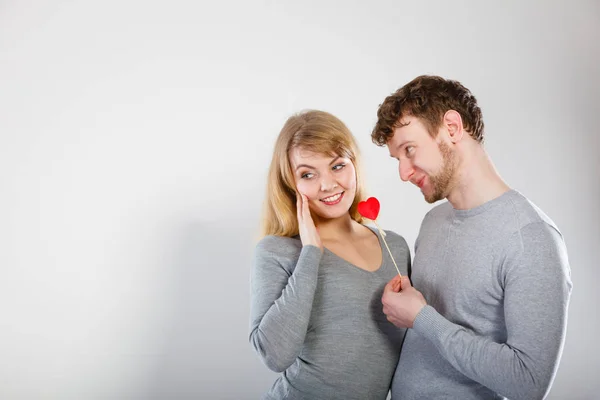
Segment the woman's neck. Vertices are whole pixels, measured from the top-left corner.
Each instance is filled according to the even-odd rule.
[[[317,227],[321,240],[325,241],[332,240],[338,240],[342,237],[347,237],[353,235],[355,232],[357,223],[353,221],[349,214],[345,214],[344,216],[338,218],[330,219],[320,218],[318,217],[314,218],[316,227]]]

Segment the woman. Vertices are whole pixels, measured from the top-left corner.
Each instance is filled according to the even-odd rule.
[[[385,399],[398,359],[404,331],[390,324],[382,312],[381,297],[384,286],[397,272],[378,232],[361,224],[362,219],[356,208],[363,196],[356,143],[348,128],[333,115],[320,111],[307,111],[288,118],[276,142],[269,173],[263,231],[264,238],[257,244],[252,272],[250,341],[262,360],[272,371],[282,372],[264,399]],[[387,232],[386,240],[402,273],[407,274],[410,263],[410,253],[404,238],[392,232]]]

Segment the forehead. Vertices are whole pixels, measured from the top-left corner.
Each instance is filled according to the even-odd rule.
[[[290,161],[293,166],[301,164],[307,164],[316,165],[324,163],[327,164],[331,162],[331,161],[339,156],[334,155],[319,153],[306,149],[299,147],[291,149],[289,153]]]
[[[419,143],[432,140],[432,139],[425,125],[418,118],[411,116],[405,116],[399,121],[401,125],[394,129],[392,138],[388,142],[388,146],[391,152],[395,151],[399,147],[409,142],[414,142]]]

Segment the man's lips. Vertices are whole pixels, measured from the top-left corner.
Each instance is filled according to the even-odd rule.
[[[416,181],[413,183],[420,188],[422,188],[422,187],[424,183],[425,177],[420,178],[418,181]]]

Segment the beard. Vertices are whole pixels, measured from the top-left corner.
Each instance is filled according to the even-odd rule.
[[[443,158],[443,165],[441,171],[434,175],[430,175],[429,178],[432,188],[432,192],[428,194],[424,193],[424,197],[427,202],[431,204],[447,197],[457,165],[457,161],[456,156],[447,144],[441,142],[438,146]]]

